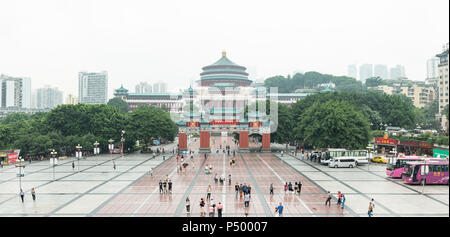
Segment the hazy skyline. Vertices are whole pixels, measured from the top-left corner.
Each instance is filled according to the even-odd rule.
[[[135,85],[142,81],[152,83],[163,81],[168,83],[168,89],[187,88],[192,81],[199,80],[202,67],[213,63],[219,59],[223,49],[232,61],[250,69],[250,79],[266,78],[271,76],[291,74],[295,71],[314,71],[336,75],[346,75],[348,64],[384,64],[391,68],[398,64],[405,66],[407,76],[413,80],[424,80],[427,75],[427,60],[442,51],[442,45],[449,42],[449,0],[413,1],[292,1],[181,1],[94,1],[40,0],[36,1],[4,0],[0,2],[0,74],[31,77],[33,90],[49,85],[78,96],[78,71],[98,72],[107,70],[109,79],[108,96],[121,85],[133,92]]]

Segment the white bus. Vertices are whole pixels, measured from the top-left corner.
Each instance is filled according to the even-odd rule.
[[[351,158],[355,160],[356,161],[356,165],[361,164],[368,164],[368,154],[367,150],[356,150],[336,149],[327,149],[321,161],[322,164],[327,165],[329,164],[330,158]]]
[[[345,156],[345,153],[346,149],[338,148],[329,148],[322,152],[321,163],[321,164],[326,165],[328,165],[330,160],[330,158],[335,157],[340,157]]]

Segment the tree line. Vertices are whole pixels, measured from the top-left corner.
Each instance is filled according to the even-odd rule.
[[[104,151],[108,150],[108,140],[113,139],[117,145],[121,138],[121,131],[126,130],[124,148],[133,150],[137,140],[142,144],[150,143],[152,138],[173,141],[178,131],[176,124],[170,118],[170,114],[159,108],[144,106],[139,107],[131,113],[127,113],[119,107],[114,105],[98,105],[78,104],[76,105],[61,105],[46,113],[37,113],[32,115],[19,113],[9,115],[0,121],[0,149],[20,149],[22,156],[48,155],[51,148],[55,150],[61,155],[69,155],[74,153],[78,144],[82,146],[82,151],[93,151],[95,140],[100,143],[99,147]]]

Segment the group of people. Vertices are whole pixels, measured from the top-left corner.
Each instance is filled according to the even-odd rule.
[[[35,188],[32,188],[31,191],[31,193],[33,201],[37,200],[36,199],[36,193]],[[20,189],[20,194],[19,194],[21,198],[22,203],[24,203],[24,198],[25,194],[23,190],[24,189]]]
[[[338,208],[340,206],[343,210],[344,208],[345,200],[346,200],[345,196],[342,192],[338,191],[338,195],[337,204]],[[328,204],[330,207],[331,203],[330,205],[332,197],[332,196],[329,190],[328,193],[327,198],[325,204],[326,205]]]
[[[159,181],[159,192],[163,194],[171,194],[172,192],[172,181],[167,176],[166,179],[162,180]]]
[[[246,184],[247,183],[242,184],[238,184],[238,182],[236,182],[235,187],[236,199],[239,196],[241,198],[248,194],[249,196],[250,198],[251,196],[251,186]]]
[[[301,194],[302,184],[300,180],[299,182],[295,182],[294,186],[291,182],[286,182],[284,186],[284,189],[285,195],[287,191],[291,192],[291,193],[300,195]],[[272,195],[273,193],[273,184],[271,184],[271,186],[270,191]]]

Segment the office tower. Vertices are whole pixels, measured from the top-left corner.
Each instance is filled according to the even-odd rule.
[[[348,65],[347,74],[348,77],[351,77],[357,79],[357,69],[356,65],[352,64],[354,65]]]
[[[52,88],[49,86],[45,86],[45,88],[40,88],[36,90],[36,104],[38,109],[54,108],[59,105],[63,103],[63,95],[62,91],[61,91],[56,88]]]
[[[361,65],[359,70],[360,74],[360,81],[363,83],[365,83],[366,79],[373,77],[372,64],[365,64]]]
[[[374,66],[374,77],[379,77],[385,80],[388,79],[388,70],[386,65],[378,64]]]
[[[406,77],[405,70],[404,66],[400,65],[396,65],[396,67],[390,68],[390,79],[397,79]]]
[[[153,86],[153,93],[160,93],[160,87],[159,83],[154,83]]]
[[[79,72],[79,90],[78,97],[79,103],[90,104],[107,104],[108,95],[107,91],[108,87],[108,75],[106,71],[98,73],[90,72]]]
[[[20,77],[12,77],[2,74],[0,77],[0,107],[4,108],[9,107],[27,108],[31,108],[31,82],[30,78]]]
[[[427,79],[432,78],[438,78],[439,69],[438,71],[439,58],[435,57],[427,60]]]
[[[449,81],[448,74],[449,76],[448,69],[449,69],[448,64],[448,59],[449,57],[448,52],[448,48],[446,48],[441,54],[435,55],[439,58],[438,71],[439,69],[438,75],[439,79],[438,80],[438,87],[439,93],[438,91],[439,99],[439,113],[441,113],[444,108],[449,104]]]
[[[71,94],[68,94],[65,99],[65,104],[74,104],[72,105],[78,104],[78,99],[75,95]]]
[[[167,93],[167,83],[163,82],[159,82],[160,86],[159,85],[160,93]]]
[[[140,82],[139,84],[135,86],[135,92],[138,93],[152,93],[153,89],[152,91],[152,86],[146,82]]]

